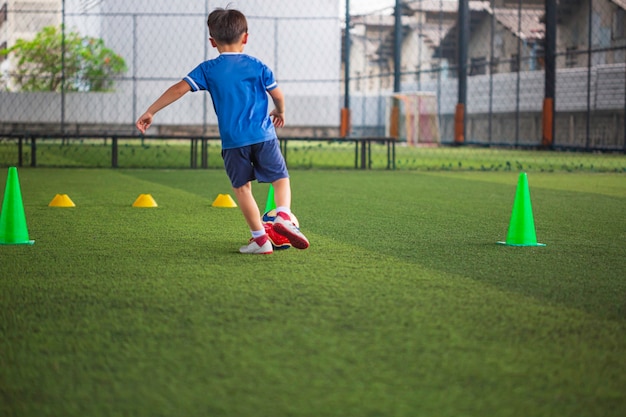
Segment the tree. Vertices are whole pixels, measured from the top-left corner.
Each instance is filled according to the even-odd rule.
[[[13,81],[21,91],[62,91],[63,78],[65,80],[65,91],[110,91],[114,84],[115,76],[124,73],[127,68],[124,59],[112,50],[106,47],[103,40],[91,37],[83,36],[76,32],[65,33],[64,38],[60,27],[47,26],[37,33],[34,39],[30,41],[18,39],[12,47],[0,51],[0,55],[14,54],[16,61],[16,67],[12,70],[10,75]],[[65,52],[63,61],[62,56],[63,49]]]

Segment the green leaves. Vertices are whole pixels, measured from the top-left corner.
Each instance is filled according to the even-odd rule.
[[[44,28],[31,40],[18,39],[12,47],[0,51],[0,55],[6,56],[13,53],[15,66],[10,74],[13,83],[21,91],[61,91],[64,83],[65,91],[109,91],[113,89],[115,77],[125,72],[127,68],[124,59],[112,50],[106,47],[102,39],[84,36],[74,31],[63,34],[61,28],[50,26]]]

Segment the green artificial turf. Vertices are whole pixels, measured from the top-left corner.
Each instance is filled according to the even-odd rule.
[[[495,244],[505,239],[519,172],[443,172],[324,170],[292,171],[293,209],[312,244],[306,252],[291,249],[268,256],[245,256],[236,252],[250,235],[238,209],[210,207],[218,193],[233,193],[223,170],[20,169],[18,173],[32,246],[0,246],[0,416],[409,416],[622,416],[626,414],[626,179],[623,174],[528,173],[537,239],[547,247],[516,248]],[[69,194],[76,208],[52,208],[47,205],[56,193]],[[132,208],[133,202],[141,192],[153,195],[158,208]],[[264,208],[268,185],[253,185],[260,207]]]

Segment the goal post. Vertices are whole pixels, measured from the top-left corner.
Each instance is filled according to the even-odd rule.
[[[395,93],[388,97],[386,108],[387,110],[385,131],[387,136],[393,136],[411,146],[423,145],[427,144],[432,145],[440,143],[440,134],[438,118],[437,95],[432,92],[403,92],[401,93]]]

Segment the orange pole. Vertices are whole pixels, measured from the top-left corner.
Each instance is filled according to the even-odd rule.
[[[400,130],[399,126],[400,120],[399,114],[400,110],[399,105],[395,102],[391,109],[390,118],[390,130],[389,135],[397,140],[399,138]]]
[[[542,146],[547,147],[552,146],[553,142],[553,136],[554,128],[553,130],[554,116],[554,98],[544,98],[543,105],[543,123],[542,142]]]
[[[350,131],[350,109],[348,108],[342,108],[341,111],[341,115],[340,136],[342,137],[346,137],[349,135]]]
[[[460,103],[456,104],[454,124],[455,129],[454,134],[454,140],[455,144],[460,144],[464,143],[464,112],[465,114],[464,104]]]

